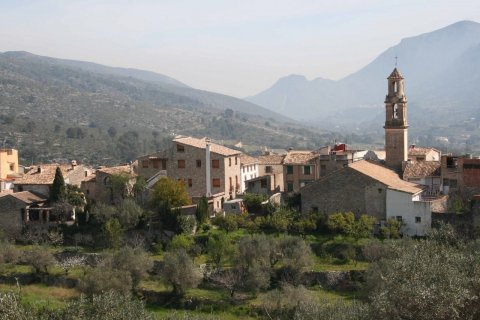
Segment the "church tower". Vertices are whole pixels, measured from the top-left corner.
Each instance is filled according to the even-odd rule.
[[[404,79],[400,72],[395,68],[388,78],[388,93],[385,100],[386,114],[385,127],[384,125],[385,134],[386,165],[396,170],[401,170],[404,161],[407,161],[408,157],[408,135],[407,112],[407,101],[404,92]]]

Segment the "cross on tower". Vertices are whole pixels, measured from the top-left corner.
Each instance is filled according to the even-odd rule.
[[[398,58],[397,54],[394,58],[395,58],[395,67],[397,67]]]

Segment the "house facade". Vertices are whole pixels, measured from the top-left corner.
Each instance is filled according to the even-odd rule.
[[[81,186],[82,181],[92,173],[94,170],[83,165],[78,165],[76,161],[74,159],[70,165],[64,164],[45,164],[35,165],[27,168],[21,178],[15,179],[14,184],[14,192],[29,191],[48,197],[50,196],[50,189],[53,184],[57,167],[59,167],[64,178],[65,184],[73,185],[79,187]]]
[[[201,139],[179,136],[172,140],[171,148],[151,155],[138,158],[138,166],[135,171],[140,175],[148,179],[154,175],[155,169],[165,170],[167,177],[183,182],[189,195],[194,203],[204,196],[208,197],[215,211],[222,210],[223,202],[229,199],[234,199],[237,193],[241,193],[241,165],[240,158],[241,152],[212,142],[206,138]],[[160,163],[159,168],[145,168],[142,162],[148,158],[156,158],[160,159]]]
[[[388,218],[393,217],[403,223],[402,232],[408,235],[425,235],[430,227],[432,208],[432,201],[424,201],[422,195],[424,187],[401,179],[396,172],[380,165],[363,160],[352,163],[308,185],[301,189],[302,212],[317,211],[329,214],[341,212],[352,212],[357,215],[366,214],[375,217],[380,224],[384,223]]]
[[[18,151],[15,149],[0,149],[0,192],[14,189],[13,188],[13,182],[18,175],[19,171],[18,155]]]
[[[439,196],[441,192],[441,178],[440,161],[407,161],[403,173],[403,179],[407,181],[425,186],[424,195],[434,197]]]
[[[299,192],[301,188],[310,183],[311,183],[319,178],[319,174],[317,164],[318,153],[311,151],[305,151],[289,150],[283,161],[283,176],[285,191],[289,193]]]
[[[245,154],[241,154],[240,156],[240,160],[241,168],[240,166],[241,174],[240,193],[244,193],[246,191],[247,187],[247,180],[250,180],[255,179],[260,176],[259,171],[259,161],[258,159]]]
[[[444,194],[447,194],[457,192],[462,192],[468,194],[472,194],[480,192],[480,159],[469,156],[470,155],[464,156],[442,155],[441,160],[441,181],[442,185],[441,188]]]
[[[47,205],[47,200],[44,196],[33,193],[29,191],[23,191],[21,192],[5,194],[0,197],[0,228],[8,234],[14,236],[18,235],[21,233],[24,226],[34,224],[43,225],[52,221],[50,215],[51,209]]]

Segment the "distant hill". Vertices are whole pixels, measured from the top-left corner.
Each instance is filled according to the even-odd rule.
[[[98,164],[110,164],[132,160],[138,155],[160,149],[176,134],[206,136],[232,144],[241,141],[245,144],[260,146],[314,146],[325,138],[329,140],[328,134],[319,130],[306,128],[285,117],[250,102],[220,94],[193,89],[172,78],[151,72],[131,69],[113,68],[87,62],[64,60],[38,56],[27,52],[7,52],[0,55],[0,132],[4,145],[18,148],[24,163],[71,159]]]
[[[480,24],[472,21],[462,21],[438,30],[401,40],[399,44],[384,51],[373,61],[358,71],[338,81],[327,80],[319,78],[310,81],[302,76],[288,76],[280,79],[270,88],[252,97],[246,98],[248,100],[298,120],[314,120],[330,124],[332,119],[348,124],[371,120],[378,112],[383,113],[383,99],[386,93],[386,78],[394,67],[394,57],[399,56],[399,68],[405,78],[406,92],[410,105],[422,110],[434,108],[444,111],[453,108],[461,114],[467,116],[471,107],[480,107],[480,92],[478,88],[480,73]],[[423,111],[418,116],[426,115]]]

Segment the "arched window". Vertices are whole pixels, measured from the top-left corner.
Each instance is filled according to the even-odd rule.
[[[396,80],[393,84],[394,93],[397,93],[398,91],[398,83]]]

